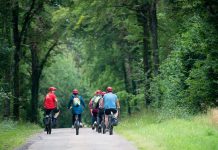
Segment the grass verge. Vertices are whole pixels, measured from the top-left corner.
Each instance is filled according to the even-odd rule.
[[[42,129],[37,125],[29,123],[20,123],[12,121],[1,121],[0,124],[0,150],[11,150],[16,148],[25,143],[28,138],[35,133],[39,132]]]
[[[208,115],[197,116],[187,120],[183,119],[176,119],[166,120],[161,122],[156,120],[157,115],[146,111],[139,114],[135,115],[130,118],[122,120],[122,122],[115,128],[116,132],[122,135],[126,138],[131,141],[137,146],[139,150],[218,150],[218,130],[216,125],[212,124]]]

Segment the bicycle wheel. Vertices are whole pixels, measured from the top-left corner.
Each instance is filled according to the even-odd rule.
[[[74,125],[76,130],[76,135],[79,135],[79,129],[80,125],[78,120],[76,120]]]
[[[113,129],[112,120],[112,116],[110,115],[108,119],[109,133],[111,136],[113,133]]]
[[[46,133],[49,134],[49,129],[47,124],[46,127]]]
[[[49,124],[46,126],[47,134],[51,134],[51,129],[52,131],[51,126],[51,124]]]
[[[76,127],[76,135],[79,135],[79,127]]]
[[[106,132],[106,126],[104,125],[102,129],[102,133],[105,134]]]
[[[52,128],[52,122],[50,117],[50,122],[48,126],[48,134],[51,134]]]
[[[98,127],[98,133],[101,133],[102,127],[100,124]]]
[[[110,126],[109,133],[111,135],[113,135],[113,126]]]
[[[102,133],[105,134],[106,132],[106,126],[102,120],[101,125],[102,129]]]

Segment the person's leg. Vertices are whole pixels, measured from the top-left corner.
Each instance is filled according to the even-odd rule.
[[[94,113],[91,118],[91,125],[93,125],[95,120]]]
[[[104,110],[99,110],[99,115],[98,113],[99,119],[99,123],[100,125],[103,119],[104,111]]]
[[[108,115],[105,114],[105,125],[107,129],[108,127]]]
[[[78,114],[78,118],[80,123],[80,127],[83,127],[82,120],[82,114]]]
[[[45,115],[49,115],[52,110],[50,109],[45,109]]]
[[[108,116],[110,113],[110,109],[106,109],[105,112],[105,125],[107,129],[108,127]]]
[[[79,122],[82,122],[82,118],[81,114],[78,114],[78,118]]]
[[[94,118],[94,122],[98,123],[97,122],[97,118],[98,114],[96,113],[94,116],[93,114]]]

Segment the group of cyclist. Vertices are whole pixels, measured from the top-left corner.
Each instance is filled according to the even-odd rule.
[[[108,125],[108,115],[110,115],[112,111],[114,115],[115,113],[115,117],[117,118],[119,113],[120,106],[119,101],[117,95],[113,93],[113,91],[112,87],[108,87],[106,92],[99,90],[96,91],[94,97],[91,98],[89,103],[89,107],[92,118],[92,129],[94,129],[98,123],[98,125],[100,125],[103,118],[102,116],[105,116],[105,122],[106,128]]]
[[[112,111],[114,115],[117,118],[119,114],[120,105],[119,102],[117,95],[113,93],[113,91],[112,87],[107,87],[106,92],[99,90],[96,91],[94,96],[90,99],[89,106],[91,116],[92,124],[92,129],[94,129],[96,125],[101,123],[102,119],[103,114],[104,115],[106,128],[108,127],[108,115],[110,115]],[[86,106],[83,98],[80,94],[79,96],[79,92],[76,88],[72,91],[72,95],[70,98],[67,108],[70,109],[72,108],[72,128],[74,125],[75,119],[75,115],[78,115],[79,123],[80,121],[80,126],[84,126],[82,124],[82,114]],[[51,87],[50,86],[49,91],[45,97],[44,102],[45,115],[49,115],[53,110],[54,115],[53,119],[54,119],[53,123],[56,124],[56,121],[60,111],[58,108],[58,101],[55,94],[56,89],[55,87]]]

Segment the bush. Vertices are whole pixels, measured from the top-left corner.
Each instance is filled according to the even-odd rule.
[[[170,55],[160,66],[160,74],[151,81],[151,85],[150,90],[152,102],[153,106],[165,116],[184,116],[188,116],[185,114],[196,113],[202,111],[206,112],[207,108],[213,106],[217,105],[216,99],[218,96],[218,89],[217,91],[218,83],[218,58],[216,57],[218,53],[217,50],[218,42],[212,39],[217,39],[217,35],[214,28],[205,22],[203,22],[199,16],[195,15],[194,16],[189,18],[189,19],[186,23],[186,27],[182,33],[172,42],[173,50]]]

